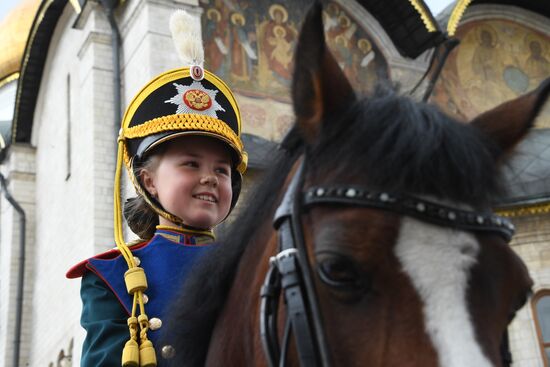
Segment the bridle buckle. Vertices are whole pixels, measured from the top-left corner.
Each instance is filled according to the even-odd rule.
[[[297,249],[295,248],[290,248],[284,250],[280,252],[274,256],[270,257],[269,261],[270,265],[274,266],[278,266],[282,261],[290,257],[293,257],[298,258],[299,253]]]

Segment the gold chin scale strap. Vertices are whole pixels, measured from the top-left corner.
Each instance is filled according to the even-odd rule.
[[[131,316],[127,320],[130,334],[130,338],[125,345],[122,354],[122,367],[156,367],[157,364],[155,351],[152,343],[147,337],[147,331],[149,328],[149,321],[145,311],[143,299],[143,293],[147,288],[147,280],[143,268],[138,267],[130,250],[124,240],[122,228],[122,219],[120,186],[124,146],[124,140],[122,128],[118,140],[118,148],[117,163],[115,177],[114,202],[114,222],[115,240],[117,247],[126,261],[128,268],[124,275],[128,293],[133,296],[133,300]],[[139,305],[139,316],[136,317],[136,312]],[[139,332],[139,342],[138,339],[138,330]]]

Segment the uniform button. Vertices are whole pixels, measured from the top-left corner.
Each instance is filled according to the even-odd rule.
[[[140,258],[135,256],[134,255],[134,259],[136,266],[139,266],[141,262]]]
[[[174,357],[176,353],[175,349],[173,346],[169,345],[164,345],[161,350],[161,354],[164,359],[170,359]]]
[[[161,328],[162,327],[162,323],[161,319],[157,318],[151,318],[149,321],[149,326],[152,331],[157,330]]]
[[[147,304],[149,300],[148,296],[145,294],[142,295],[144,304]]]

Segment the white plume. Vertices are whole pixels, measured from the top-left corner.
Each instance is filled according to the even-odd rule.
[[[170,19],[170,28],[177,53],[185,66],[198,65],[203,66],[204,60],[204,50],[202,44],[202,37],[201,32],[200,19],[191,15],[183,10],[176,10],[172,15]]]

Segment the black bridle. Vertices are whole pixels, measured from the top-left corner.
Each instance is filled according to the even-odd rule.
[[[297,171],[291,181],[280,205],[275,213],[274,226],[279,234],[279,253],[270,258],[270,266],[261,290],[260,330],[264,350],[270,367],[285,366],[291,330],[293,334],[301,367],[330,367],[329,353],[314,286],[302,229],[301,216],[304,210],[316,205],[334,204],[339,205],[377,208],[392,211],[438,225],[470,231],[495,233],[502,236],[508,243],[514,232],[514,226],[506,219],[490,213],[476,212],[448,207],[426,200],[411,196],[372,191],[360,186],[346,185],[314,186],[302,191],[305,168],[304,159],[302,159]],[[281,347],[279,339],[277,314],[281,291],[283,291],[287,317]]]

